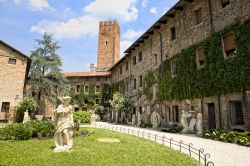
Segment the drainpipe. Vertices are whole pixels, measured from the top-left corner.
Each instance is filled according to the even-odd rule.
[[[210,30],[211,33],[214,32],[213,19],[212,5],[212,4],[211,0],[208,0],[209,14],[210,26],[211,32]]]

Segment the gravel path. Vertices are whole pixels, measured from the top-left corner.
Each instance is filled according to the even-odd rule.
[[[158,134],[156,135],[160,136],[164,136],[167,138],[172,138],[177,141],[182,140],[185,144],[192,143],[193,147],[198,149],[203,148],[205,151],[205,153],[208,153],[212,156],[207,160],[213,162],[215,166],[250,166],[250,148],[248,147],[241,146],[234,144],[221,142],[197,137],[195,135],[191,135],[175,134],[162,132],[151,129],[144,129],[136,127],[123,125],[118,125],[102,122],[95,122],[97,123],[91,125],[90,127],[101,127],[105,126],[116,127],[121,127],[127,129],[153,134],[152,135]],[[188,150],[183,152],[188,154]],[[162,140],[157,142],[162,143]]]

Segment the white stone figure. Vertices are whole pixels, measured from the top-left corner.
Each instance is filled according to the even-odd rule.
[[[137,126],[140,126],[142,122],[142,116],[138,111],[137,120]]]
[[[203,131],[202,117],[202,113],[198,113],[197,116],[197,120],[196,125],[197,135],[200,135],[198,136],[202,135]]]
[[[28,110],[27,110],[24,112],[23,123],[26,123],[30,121],[30,117],[28,113]]]
[[[70,100],[70,97],[68,96],[61,98],[62,104],[60,104],[54,112],[54,114],[53,118],[55,122],[56,131],[54,136],[54,140],[56,147],[54,150],[55,152],[59,152],[68,151],[72,148],[73,144],[73,126],[74,128],[73,116],[72,111],[73,113],[73,107],[69,104]]]
[[[187,120],[189,116],[187,112],[183,110],[182,109],[181,120],[181,124],[183,128],[182,133],[188,133],[188,121]]]
[[[192,118],[189,124],[188,129],[190,131],[194,131],[194,130],[196,123],[196,119]]]
[[[137,115],[133,114],[132,119],[132,124],[134,127],[135,124],[136,116]]]
[[[157,128],[160,124],[160,117],[159,112],[158,114],[155,110],[151,115],[151,119],[150,117],[151,123],[153,128]]]

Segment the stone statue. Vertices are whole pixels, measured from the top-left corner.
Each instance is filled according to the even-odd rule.
[[[134,127],[135,124],[136,116],[137,115],[133,114],[132,119],[132,124]]]
[[[27,110],[24,112],[23,123],[29,122],[30,121],[30,117],[28,113],[28,110]]]
[[[72,148],[73,144],[73,126],[74,128],[73,116],[72,111],[73,113],[73,108],[69,103],[71,98],[68,96],[61,98],[62,104],[60,104],[54,112],[54,114],[53,118],[55,123],[56,131],[54,136],[54,140],[56,147],[54,150],[56,152],[68,151]]]
[[[203,131],[202,117],[202,113],[198,113],[197,116],[197,120],[196,125],[197,135],[200,135],[198,136],[202,135]]]
[[[155,110],[151,115],[151,119],[150,117],[151,123],[153,128],[157,128],[160,124],[160,117],[159,112],[158,114]]]
[[[182,133],[188,133],[188,121],[187,120],[189,116],[187,112],[183,110],[182,109],[181,120],[181,124],[183,127]]]
[[[142,116],[138,111],[137,120],[137,126],[140,126],[142,122]]]

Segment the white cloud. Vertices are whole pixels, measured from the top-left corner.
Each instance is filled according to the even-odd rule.
[[[53,9],[49,4],[47,0],[14,0],[14,3],[17,5],[21,5],[23,4],[24,6],[28,6],[29,9],[33,11],[42,11],[46,9],[53,10]]]
[[[143,34],[143,31],[136,31],[132,29],[128,29],[123,35],[122,33],[121,40],[122,38],[120,45],[120,50],[122,54],[123,54],[126,49],[128,49],[128,47],[132,45],[132,44],[139,36]]]
[[[98,28],[99,19],[96,17],[88,15],[80,17],[70,19],[66,22],[58,21],[49,21],[45,20],[40,22],[36,25],[33,25],[30,30],[32,32],[37,32],[42,34],[45,32],[51,33],[51,34],[55,35],[55,37],[59,39],[62,38],[79,38],[86,35],[97,35],[99,26]]]
[[[129,29],[122,35],[122,39],[127,40],[134,40],[140,36],[141,34],[142,36],[143,31],[136,31],[132,29]]]
[[[156,7],[152,7],[151,9],[150,7],[150,13],[152,14],[156,14],[157,12],[157,11]]]
[[[146,7],[148,3],[148,0],[143,0],[142,3],[142,7]]]
[[[137,1],[138,0],[95,0],[95,1],[91,3],[83,8],[83,11],[89,14],[91,14],[98,17],[102,19],[117,18],[122,21],[130,21],[135,20],[138,16],[138,10],[135,5]]]

